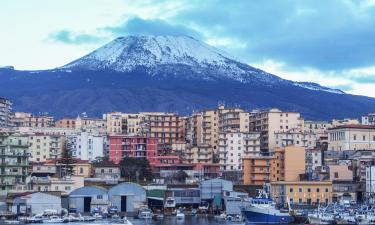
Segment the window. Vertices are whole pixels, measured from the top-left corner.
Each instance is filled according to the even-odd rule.
[[[334,172],[334,178],[339,178],[339,176],[338,172]]]
[[[80,174],[82,174],[84,170],[82,169],[84,168],[80,167]]]
[[[356,140],[356,135],[353,135],[353,140]]]
[[[307,192],[311,192],[311,189],[309,188],[307,188]],[[310,200],[311,200],[311,199],[310,198]]]
[[[97,195],[97,199],[103,199],[103,196],[101,195]]]
[[[299,192],[302,192],[302,188],[299,188]]]
[[[329,191],[328,187],[327,189],[326,187],[325,192],[328,193]]]
[[[318,192],[319,194],[320,190],[319,187],[318,189],[317,187],[316,192]]]
[[[366,136],[364,134],[363,136],[363,141],[367,140],[366,139]]]
[[[290,193],[292,193],[293,192],[293,188],[290,188]]]

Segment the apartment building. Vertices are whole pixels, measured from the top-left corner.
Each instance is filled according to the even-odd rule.
[[[29,137],[30,148],[29,149],[30,155],[31,153],[29,160],[33,162],[43,162],[49,159],[57,158],[61,154],[63,147],[65,144],[65,137],[60,135],[49,135],[38,133],[31,135]]]
[[[301,117],[299,112],[284,112],[278,109],[272,109],[265,111],[254,111],[250,113],[250,131],[255,131],[261,133],[261,150],[267,151],[277,147],[275,133],[282,131],[286,131],[293,128],[302,129],[304,126],[304,121]]]
[[[322,203],[328,204],[332,202],[332,182],[322,181],[280,181],[276,182],[271,182],[271,196],[278,204],[285,205],[289,202],[290,204],[303,205],[318,205]]]
[[[255,154],[247,157],[243,157],[243,174],[244,184],[252,184],[261,185],[274,181],[294,181],[300,179],[300,175],[305,173],[306,161],[304,148],[295,146],[288,146],[281,148],[276,148],[271,152]]]
[[[221,171],[238,171],[242,170],[243,157],[251,156],[260,152],[260,132],[238,132],[234,131],[232,132],[223,132],[219,134],[219,157],[220,161],[219,162]]]
[[[63,118],[61,119],[57,121],[56,120],[55,126],[59,128],[68,128],[75,129],[76,127],[76,119],[72,118]]]
[[[312,149],[316,147],[316,143],[318,138],[316,133],[305,132],[299,128],[292,128],[292,129],[280,131],[276,131],[274,134],[276,142],[276,147],[282,147],[292,145],[303,147],[307,149]]]
[[[106,135],[102,135],[98,134],[98,135],[86,132],[78,132],[80,133],[70,135],[66,135],[66,144],[67,148],[71,151],[73,157],[78,158],[82,160],[87,160],[92,161],[96,159],[103,158],[105,155],[106,146],[107,139]]]
[[[375,150],[375,125],[369,125],[353,124],[351,125],[344,125],[338,126],[328,129],[328,150],[335,151],[360,150]]]
[[[375,125],[375,113],[370,113],[361,117],[361,124],[366,125]]]
[[[158,143],[156,138],[140,136],[116,135],[108,135],[109,153],[109,160],[114,162],[115,164],[119,164],[122,159],[126,157],[131,157],[144,158],[148,160],[150,164],[155,162],[157,155]]]
[[[90,132],[88,131],[94,130],[98,131],[101,133],[106,133],[106,122],[104,119],[94,118],[90,118],[83,116],[84,117],[79,116],[76,118],[75,127],[77,129],[84,130]]]
[[[327,121],[317,121],[305,120],[304,123],[304,128],[303,130],[308,133],[313,133],[319,136],[320,135],[322,135],[326,134],[328,129],[332,127],[332,125]]]
[[[214,151],[214,153],[217,153],[219,149],[219,133],[222,132],[236,131],[239,132],[249,132],[249,113],[239,108],[227,108],[223,105],[219,105],[218,109],[206,109],[199,113],[195,113],[187,119],[186,137],[186,141],[193,146],[204,145],[210,145]]]
[[[147,112],[140,113],[142,116],[142,120],[141,124],[142,134],[148,136],[152,138],[156,138],[159,144],[166,144],[171,145],[179,141],[181,137],[180,133],[185,131],[180,130],[180,126],[179,124],[180,120],[178,115],[173,113]]]
[[[192,164],[198,164],[196,163],[205,164],[209,164],[213,163],[214,159],[214,153],[213,149],[210,145],[202,144],[201,145],[195,146],[189,146],[186,150],[185,154],[183,156],[183,160],[185,163]]]
[[[249,113],[240,108],[224,108],[224,106],[219,106],[218,112],[219,118],[219,130],[220,132],[224,132],[234,130],[242,132],[249,132],[250,128],[249,127]]]
[[[346,125],[356,125],[360,124],[359,120],[354,118],[347,118],[343,119],[333,119],[331,122],[331,127],[334,127]]]
[[[28,137],[16,134],[6,133],[0,133],[0,195],[5,195],[9,193],[16,192],[23,192],[27,191],[27,184],[28,170],[29,146]]]
[[[0,127],[7,127],[11,126],[11,116],[12,104],[10,101],[10,100],[3,98],[0,97]]]
[[[20,127],[53,127],[54,125],[54,118],[53,116],[43,115],[34,115],[30,113],[20,112],[15,112],[15,113],[12,119],[13,121],[15,126]]]

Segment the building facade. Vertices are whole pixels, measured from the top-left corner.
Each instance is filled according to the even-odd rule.
[[[40,133],[29,136],[30,150],[30,155],[31,153],[29,160],[33,162],[43,162],[49,159],[57,158],[61,154],[63,147],[65,144],[65,137],[60,135],[51,135],[39,134]]]
[[[20,135],[7,133],[0,133],[0,195],[15,192],[23,192],[27,190],[28,166],[29,150],[29,146],[28,137]]]
[[[11,116],[12,104],[10,101],[10,100],[3,98],[0,97],[0,127],[8,127],[12,125],[11,122]]]
[[[255,131],[261,133],[261,149],[267,151],[277,147],[275,133],[282,131],[286,131],[293,128],[297,128],[300,129],[304,127],[304,120],[301,118],[300,113],[294,112],[284,112],[278,109],[273,109],[265,111],[255,111],[250,113],[250,131]]]
[[[359,125],[346,125],[338,126],[328,129],[328,150],[335,151],[361,150],[375,150],[375,126],[371,125],[363,125],[357,124]]]
[[[260,133],[256,132],[233,132],[227,131],[229,132],[223,132],[219,134],[219,149],[220,169],[223,171],[237,171],[242,170],[242,161],[243,157],[251,156],[253,154],[258,154],[260,151]]]
[[[155,162],[157,155],[158,142],[156,138],[147,137],[139,136],[117,135],[108,135],[109,151],[109,160],[113,162],[118,165],[123,158],[128,157],[145,158],[151,163]]]

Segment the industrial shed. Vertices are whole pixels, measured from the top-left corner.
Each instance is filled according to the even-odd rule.
[[[212,201],[215,197],[218,198],[222,198],[224,193],[227,192],[232,192],[233,190],[233,184],[231,181],[223,180],[225,179],[215,178],[217,179],[213,179],[202,181],[200,188],[201,188],[201,199],[203,200]]]
[[[146,190],[141,186],[137,184],[125,182],[117,185],[111,188],[108,192],[109,199],[113,206],[116,206],[120,212],[132,213],[137,212],[137,211],[141,206],[146,204]]]
[[[31,215],[40,214],[47,210],[51,210],[57,213],[61,213],[62,208],[61,207],[61,196],[59,192],[37,192],[35,193],[25,193],[17,194],[11,197],[12,198],[11,203],[11,211],[16,214],[26,214]]]
[[[69,210],[71,211],[75,211],[81,213],[83,213],[92,212],[94,208],[107,209],[109,203],[108,200],[108,194],[106,189],[100,187],[92,186],[85,186],[72,191],[69,195]]]

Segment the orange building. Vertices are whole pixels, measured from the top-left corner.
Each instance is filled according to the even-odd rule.
[[[295,181],[299,180],[299,175],[305,173],[305,149],[301,147],[292,146],[288,146],[283,148],[277,148],[272,152],[265,154],[261,154],[261,153],[246,157],[243,160],[243,178],[244,184],[250,184],[263,185],[261,184],[277,181]]]

